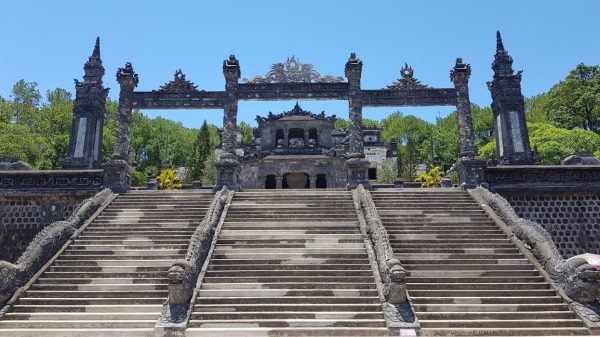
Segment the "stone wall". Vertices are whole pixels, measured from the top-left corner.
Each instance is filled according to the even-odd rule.
[[[501,193],[509,202],[519,216],[539,223],[550,233],[564,258],[588,252],[600,255],[600,192],[548,192],[541,192],[525,192]]]
[[[56,221],[63,220],[70,216],[79,203],[90,195],[23,195],[0,196],[0,260],[6,260],[14,263],[35,236],[40,231],[46,226]]]

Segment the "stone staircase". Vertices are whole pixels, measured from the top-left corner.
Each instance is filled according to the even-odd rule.
[[[175,259],[184,257],[190,237],[203,217],[213,197],[212,193],[193,191],[148,191],[123,194],[117,197],[68,247],[30,287],[0,322],[0,336],[8,335],[12,330],[13,336],[39,336],[56,331],[54,335],[103,336],[115,333],[120,336],[147,335],[152,332],[167,296],[167,271]]]
[[[590,332],[569,308],[565,302],[508,237],[464,191],[452,190],[403,189],[371,192],[380,217],[389,234],[394,252],[410,275],[407,279],[407,285],[421,328],[421,336],[551,336],[586,335]]]
[[[213,252],[186,332],[187,336],[385,336],[387,331],[369,259],[359,227],[350,191],[335,191],[272,190],[265,191],[238,192],[234,196]]]

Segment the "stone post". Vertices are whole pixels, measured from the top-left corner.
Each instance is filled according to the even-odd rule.
[[[225,79],[225,90],[226,94],[224,108],[222,143],[222,153],[216,164],[217,172],[217,182],[215,186],[215,190],[220,190],[223,186],[227,186],[231,190],[239,190],[239,168],[240,164],[235,151],[237,140],[237,121],[238,99],[237,95],[238,87],[238,81],[241,75],[239,61],[231,54],[229,58],[223,62],[223,71]]]
[[[457,110],[459,138],[460,144],[460,157],[455,166],[459,173],[459,180],[463,188],[473,188],[480,184],[484,179],[484,175],[485,161],[476,155],[474,145],[474,138],[473,127],[468,88],[468,83],[471,72],[470,65],[463,63],[462,58],[457,58],[455,66],[450,73],[450,77],[455,87],[457,95],[457,102],[456,106]]]
[[[316,189],[316,182],[317,178],[316,175],[310,175],[309,177],[310,189]]]
[[[370,185],[367,178],[367,171],[369,163],[365,158],[363,147],[362,126],[362,104],[360,83],[362,70],[362,61],[357,58],[354,52],[351,55],[345,66],[345,75],[348,80],[349,124],[348,132],[349,150],[349,154],[345,164],[347,172],[347,189],[353,189],[362,184],[365,188],[370,189]]]
[[[309,143],[309,130],[307,129],[305,130],[304,131],[304,146],[307,147],[308,147]]]
[[[456,89],[457,95],[457,105],[456,103],[458,121],[460,148],[460,157],[471,157],[475,156],[473,127],[469,96],[468,82],[471,72],[470,65],[463,63],[462,58],[457,58],[455,67],[451,70],[451,79]]]
[[[138,83],[138,76],[134,71],[131,63],[127,62],[124,68],[119,68],[117,72],[117,80],[120,85],[119,104],[118,111],[116,137],[113,153],[110,160],[103,164],[104,172],[104,186],[109,187],[115,192],[120,193],[129,190],[131,182],[131,176],[134,170],[128,163],[128,158],[130,134],[131,116],[132,110],[134,89]]]
[[[276,189],[282,189],[283,176],[278,176],[274,179],[276,179]]]

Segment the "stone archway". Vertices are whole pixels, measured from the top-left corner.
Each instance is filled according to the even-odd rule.
[[[292,189],[297,189],[310,188],[309,177],[309,175],[305,173],[299,172],[291,172],[293,173],[288,173],[284,174],[284,178],[287,183],[287,188]]]

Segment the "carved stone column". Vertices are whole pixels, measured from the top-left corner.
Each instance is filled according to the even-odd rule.
[[[238,87],[238,81],[241,75],[239,61],[231,54],[229,58],[223,62],[223,71],[225,79],[225,90],[226,94],[224,108],[223,128],[222,139],[222,148],[223,152],[220,158],[216,164],[217,172],[217,182],[215,186],[215,190],[220,190],[223,186],[227,186],[231,190],[240,190],[239,177],[239,169],[240,165],[235,151],[237,140],[237,121],[238,99],[237,95]]]
[[[312,189],[316,189],[316,182],[317,178],[316,175],[311,175],[309,176],[310,188]]]
[[[492,108],[494,116],[494,121],[496,140],[496,147],[500,165],[526,165],[537,164],[530,147],[529,137],[525,115],[524,100],[521,90],[521,72],[514,73],[512,66],[513,60],[504,47],[499,30],[497,33],[497,48],[492,67],[494,71],[494,76],[492,81],[487,83],[492,96]]]
[[[307,129],[305,130],[304,131],[304,146],[307,147],[309,146],[309,130]]]
[[[119,193],[127,191],[130,187],[131,183],[131,176],[134,170],[128,163],[131,118],[133,99],[133,92],[138,83],[138,76],[134,71],[131,63],[127,62],[124,68],[119,68],[117,72],[117,80],[120,85],[119,106],[118,111],[116,137],[113,153],[110,160],[103,165],[104,171],[104,186],[109,187],[114,191]]]
[[[279,176],[275,177],[276,181],[276,189],[282,189],[283,176]]]
[[[455,66],[450,73],[450,77],[456,89],[457,95],[457,110],[458,126],[460,146],[460,156],[459,161],[455,164],[455,168],[459,173],[459,180],[462,187],[466,189],[475,187],[484,181],[484,175],[485,161],[476,155],[474,144],[474,136],[472,118],[469,95],[468,83],[471,72],[470,65],[463,63],[462,58],[457,58]]]
[[[471,72],[470,65],[463,63],[462,58],[457,58],[455,67],[451,70],[451,79],[456,89],[457,95],[457,112],[459,133],[460,149],[460,157],[470,157],[475,156],[473,127],[469,95],[468,83]]]
[[[75,87],[76,91],[73,111],[73,115],[68,152],[66,158],[60,158],[60,167],[66,169],[100,168],[102,160],[102,147],[103,129],[106,99],[109,89],[103,87],[103,83],[102,78],[105,72],[100,56],[100,42],[98,37],[93,52],[84,66],[84,70],[83,83],[75,79]]]
[[[351,55],[345,66],[345,75],[348,79],[349,125],[348,131],[349,151],[348,159],[346,160],[347,180],[347,189],[353,189],[362,183],[365,188],[371,189],[367,178],[367,171],[369,163],[365,158],[363,147],[362,126],[362,104],[360,83],[362,70],[362,61],[357,58],[354,52]]]

